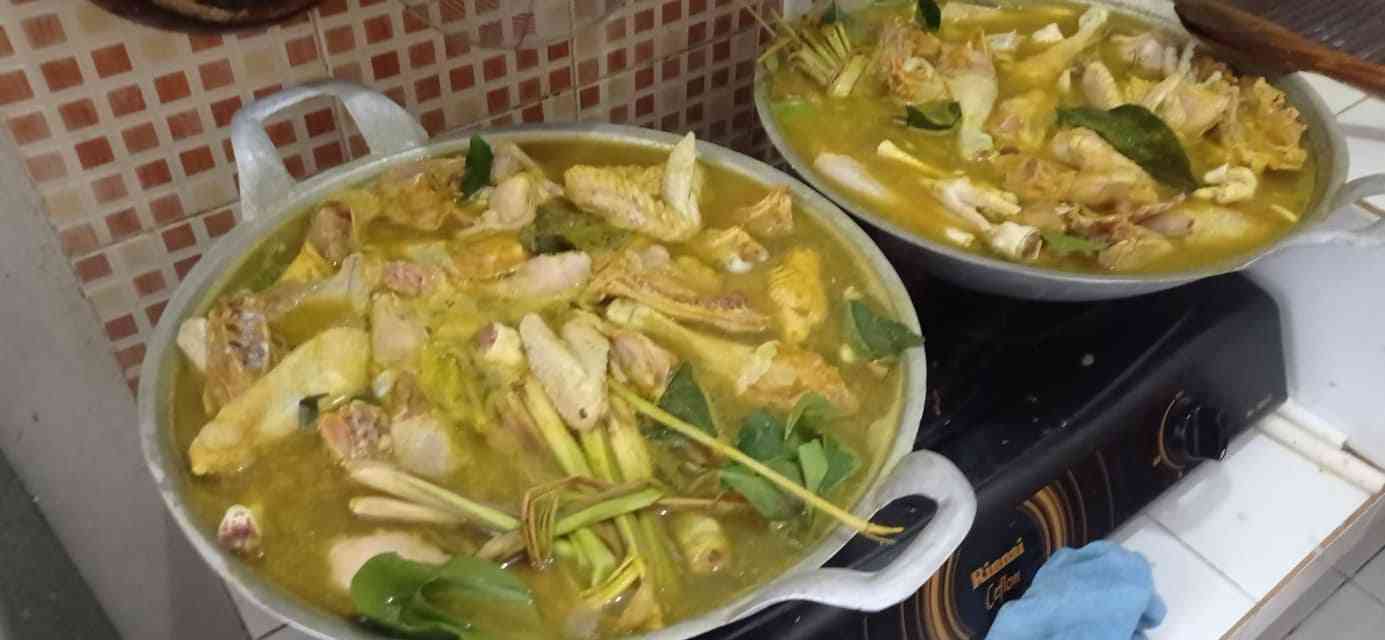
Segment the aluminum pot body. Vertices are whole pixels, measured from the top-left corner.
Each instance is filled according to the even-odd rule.
[[[233,232],[210,248],[173,296],[151,338],[139,389],[140,436],[149,468],[172,515],[208,564],[242,595],[306,633],[319,638],[364,640],[384,637],[313,606],[260,577],[253,569],[215,544],[215,533],[191,513],[183,497],[191,480],[184,452],[174,442],[170,398],[182,363],[175,342],[178,326],[186,319],[200,315],[254,249],[339,189],[363,182],[393,166],[428,157],[464,152],[469,141],[459,138],[428,143],[421,126],[384,96],[347,83],[329,81],[292,88],[248,105],[234,118],[232,136],[241,179],[243,222]],[[852,535],[840,526],[785,574],[719,608],[644,636],[664,640],[692,637],[786,600],[808,600],[863,610],[878,610],[905,598],[925,582],[965,537],[975,512],[975,498],[969,483],[950,462],[932,451],[911,452],[924,404],[926,362],[922,348],[908,351],[901,360],[905,396],[898,411],[895,437],[890,440],[865,492],[851,511],[866,518],[890,501],[908,495],[926,495],[939,505],[935,515],[920,535],[905,543],[899,559],[874,574],[821,567]],[[263,129],[263,121],[277,111],[320,94],[341,98],[374,154],[298,184],[289,176]],[[699,160],[768,185],[788,185],[799,211],[820,221],[872,274],[874,288],[889,302],[892,312],[914,331],[920,328],[908,294],[889,262],[850,218],[813,190],[763,163],[715,145],[698,143]],[[483,132],[491,143],[569,142],[575,144],[615,143],[667,150],[679,139],[671,134],[615,125],[575,124],[524,127]]]
[[[884,233],[872,234],[900,269],[923,269],[965,288],[1016,298],[1057,301],[1084,301],[1128,297],[1163,290],[1200,279],[1243,269],[1266,255],[1291,246],[1330,244],[1364,247],[1385,247],[1385,220],[1375,216],[1363,225],[1353,204],[1365,197],[1385,194],[1385,174],[1366,176],[1347,183],[1349,153],[1334,114],[1300,74],[1276,80],[1308,125],[1307,146],[1316,163],[1314,194],[1299,223],[1275,242],[1257,250],[1185,271],[1130,275],[1077,273],[1020,264],[966,250],[908,230],[875,211],[873,207],[816,173],[809,158],[802,157],[788,143],[769,107],[768,75],[762,65],[757,70],[755,99],[758,116],[772,143],[798,175],[861,221]],[[1173,11],[1173,4],[1162,0],[1090,0],[1085,3],[1103,5],[1121,13],[1136,16],[1156,26],[1187,36]],[[1042,0],[1014,0],[1015,5]]]

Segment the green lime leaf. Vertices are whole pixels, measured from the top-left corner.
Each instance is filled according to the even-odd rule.
[[[821,440],[823,452],[828,464],[827,470],[820,483],[818,493],[823,496],[834,487],[851,476],[859,466],[859,461],[853,452],[844,446],[836,439],[824,436]]]
[[[793,451],[786,445],[785,428],[779,420],[765,410],[761,409],[753,412],[745,418],[737,435],[736,446],[744,453],[761,462],[767,462],[774,459],[789,457]]]
[[[940,100],[916,105],[906,105],[903,120],[904,124],[908,127],[930,131],[944,131],[952,129],[960,120],[962,115],[959,103],[955,101]]]
[[[1044,240],[1046,248],[1057,255],[1064,256],[1076,254],[1081,255],[1093,255],[1109,246],[1104,243],[1083,237],[1056,231],[1046,230],[1040,232]]]
[[[838,417],[838,412],[833,404],[820,393],[810,391],[802,395],[796,403],[789,415],[785,429],[787,439],[791,438],[795,433],[806,433],[809,438],[823,432],[827,424]]]
[[[718,432],[710,405],[703,391],[697,383],[691,365],[682,362],[676,369],[659,400],[659,407],[674,416],[697,427],[708,435],[717,436]]]
[[[719,471],[719,478],[724,486],[735,491],[741,495],[765,518],[772,521],[788,520],[798,515],[802,508],[802,503],[779,490],[774,484],[742,465],[729,463]],[[789,479],[801,483],[801,476],[797,465],[787,460],[779,459],[766,464]]]
[[[461,186],[463,198],[469,198],[490,183],[493,160],[493,152],[489,144],[480,135],[473,135],[470,140]]]
[[[941,9],[935,0],[918,0],[916,19],[920,25],[929,31],[936,32],[940,30],[942,21]]]
[[[905,349],[923,344],[923,338],[902,324],[879,314],[863,301],[858,299],[848,301],[846,305],[845,331],[851,346],[868,359],[875,359],[897,355]]]
[[[1083,127],[1094,131],[1119,152],[1138,164],[1157,180],[1186,192],[1197,189],[1198,183],[1192,172],[1190,161],[1176,135],[1159,116],[1139,105],[1126,104],[1107,111],[1089,108],[1058,109],[1057,124],[1062,127]]]
[[[800,445],[797,450],[798,461],[801,468],[805,488],[817,494],[828,472],[830,464],[824,451],[823,442],[820,438]]]

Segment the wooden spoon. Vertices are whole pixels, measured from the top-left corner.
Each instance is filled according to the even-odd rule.
[[[1278,24],[1233,6],[1225,0],[1175,0],[1175,10],[1189,32],[1211,45],[1221,54],[1244,68],[1268,75],[1279,75],[1300,71],[1314,71],[1374,93],[1385,95],[1385,65],[1374,64],[1352,55],[1322,45]],[[1360,16],[1363,26],[1380,19],[1378,12]]]

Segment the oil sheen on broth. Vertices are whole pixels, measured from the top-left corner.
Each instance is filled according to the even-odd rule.
[[[269,309],[270,348],[279,367],[293,350],[333,327],[359,327],[376,335],[380,318],[344,305],[307,306],[282,314],[272,302],[326,282],[353,260],[391,265],[451,265],[425,274],[445,283],[407,295],[388,277],[372,288],[375,306],[386,296],[416,307],[428,338],[419,354],[401,364],[370,363],[371,386],[349,393],[397,420],[397,400],[377,396],[381,373],[398,369],[423,379],[419,363],[440,336],[456,334],[465,346],[492,321],[520,328],[531,313],[555,329],[580,315],[578,305],[600,315],[610,300],[595,300],[580,290],[538,300],[477,293],[537,258],[537,235],[527,237],[525,227],[467,236],[484,206],[455,193],[465,168],[459,157],[395,171],[334,198],[268,238],[244,262],[203,312],[215,323],[217,309],[243,294],[242,309]],[[254,570],[301,598],[345,617],[359,614],[348,592],[333,585],[331,551],[336,541],[383,531],[404,532],[450,556],[476,554],[491,536],[472,526],[434,525],[365,519],[347,507],[354,497],[380,495],[350,478],[347,466],[372,459],[409,470],[396,432],[392,452],[355,430],[347,443],[327,439],[321,421],[343,410],[344,399],[310,397],[295,431],[237,454],[236,464],[188,478],[188,503],[204,526],[215,530],[230,505],[250,505],[257,519],[258,546],[245,556]],[[522,558],[504,557],[505,567],[532,589],[540,615],[527,626],[531,637],[611,635],[666,625],[719,606],[791,567],[829,531],[834,522],[808,508],[792,518],[770,521],[715,480],[721,457],[664,433],[646,417],[638,420],[661,485],[672,496],[724,500],[740,507],[714,515],[731,553],[716,571],[691,571],[674,529],[674,512],[650,508],[662,543],[681,572],[673,584],[651,584],[660,615],[621,627],[619,601],[600,613],[582,613],[587,576],[561,558],[538,570]],[[853,291],[877,309],[885,309],[879,285],[847,248],[810,217],[792,210],[792,232],[755,234],[768,258],[745,269],[716,269],[680,242],[665,242],[674,264],[686,266],[684,277],[710,280],[698,290],[742,296],[737,303],[772,320],[760,331],[729,333],[704,323],[678,320],[686,329],[751,347],[775,340],[789,345],[775,313],[782,306],[767,278],[790,252],[810,252],[820,260],[820,285],[830,305],[795,349],[817,355],[859,405],[820,426],[825,443],[833,440],[860,460],[853,472],[823,496],[840,505],[853,505],[875,474],[896,431],[901,375],[890,356],[873,359],[850,350],[842,305]],[[441,434],[456,460],[426,479],[468,499],[519,515],[523,495],[536,484],[566,477],[542,439],[531,438],[518,450],[502,450],[491,437],[503,427],[488,402],[479,407],[476,423],[444,417]],[[547,142],[524,145],[527,174],[540,218],[553,212],[582,227],[596,278],[618,253],[656,245],[642,234],[605,225],[596,215],[576,210],[563,194],[538,195],[545,176],[560,180],[572,166],[659,165],[668,157],[664,150],[595,142]],[[737,390],[737,382],[701,367],[699,356],[646,331],[647,336],[690,365],[713,410],[721,441],[735,444],[738,428],[758,409],[784,420],[790,411]],[[704,231],[746,224],[741,212],[766,198],[768,188],[725,168],[701,165],[705,174],[699,200]],[[176,441],[198,470],[199,436],[216,416],[203,402],[209,379],[187,360],[181,360],[171,408]],[[374,193],[382,211],[408,209],[436,194],[386,190],[389,181],[410,181],[413,189],[438,191],[458,209],[438,227],[377,213],[363,220],[361,192]],[[487,400],[514,389],[461,366]],[[288,283],[300,270],[309,245],[326,266],[299,284]],[[206,359],[231,358],[244,366],[243,340]],[[323,238],[338,217],[344,245],[333,250]],[[423,411],[446,415],[421,382]],[[605,523],[604,539],[613,549],[621,546],[615,529]],[[504,181],[492,179],[491,199],[498,201]],[[457,276],[457,269],[488,269],[484,275]],[[431,296],[445,297],[445,304],[423,303]],[[592,319],[605,332],[620,329]],[[661,397],[651,390],[644,394],[652,403]],[[496,167],[507,149],[496,149]],[[570,245],[542,251],[576,250]]]
[[[893,195],[884,199],[853,190],[838,177],[817,173],[877,215],[927,238],[1009,260],[1079,272],[1161,272],[1191,269],[1254,250],[1280,237],[1295,224],[1314,193],[1315,160],[1302,152],[1302,124],[1293,108],[1277,101],[1272,117],[1246,107],[1247,100],[1278,101],[1278,90],[1241,76],[1197,52],[1180,88],[1153,110],[1160,118],[1207,119],[1211,124],[1187,132],[1174,126],[1198,182],[1206,186],[1205,174],[1226,163],[1233,168],[1262,162],[1246,160],[1259,148],[1238,155],[1233,146],[1257,146],[1265,128],[1284,129],[1293,158],[1252,168],[1258,184],[1252,195],[1218,201],[1158,183],[1155,198],[1122,204],[1119,197],[1069,198],[1066,193],[1014,194],[1022,208],[1074,207],[1059,214],[980,210],[993,223],[1011,220],[1036,229],[1037,255],[1020,255],[988,245],[985,233],[949,209],[921,178],[946,179],[963,174],[977,187],[1014,192],[1015,155],[1055,162],[1050,146],[1063,129],[1053,125],[1055,109],[1140,104],[1154,85],[1176,73],[1182,42],[1133,17],[1110,12],[1090,44],[1061,64],[1067,79],[1026,84],[1016,69],[1056,46],[1046,35],[1072,40],[1079,35],[1079,19],[1090,7],[1063,3],[1018,3],[995,9],[955,2],[941,3],[943,19],[936,36],[942,51],[916,50],[922,60],[903,61],[901,75],[937,74],[942,89],[936,100],[959,100],[959,87],[949,84],[943,58],[970,44],[995,67],[997,97],[984,129],[995,139],[993,147],[969,160],[959,152],[957,126],[942,132],[906,126],[901,117],[910,98],[891,83],[883,55],[876,48],[885,25],[907,25],[921,32],[913,2],[882,2],[839,19],[854,51],[867,59],[865,70],[848,95],[835,97],[785,54],[790,47],[766,58],[772,69],[768,76],[771,111],[789,147],[810,165],[823,153],[850,157]],[[1017,149],[1012,138],[998,132],[1007,101],[1023,96],[1033,88],[1046,94],[1041,106],[1027,111],[1016,107],[1017,123],[1045,119],[1038,148]],[[877,147],[887,140],[940,173],[934,176],[880,153]],[[1080,251],[1054,250],[1052,233],[1084,240]],[[1233,117],[1249,125],[1248,133],[1233,144],[1225,133]],[[1139,250],[1103,250],[1124,240],[1150,245]],[[800,32],[818,28],[820,17],[810,16],[797,26]],[[1101,94],[1100,74],[1114,81],[1115,93]],[[1218,109],[1214,115],[1189,115],[1194,108]],[[1222,102],[1183,107],[1183,101],[1210,100]],[[1166,59],[1161,69],[1153,60]]]

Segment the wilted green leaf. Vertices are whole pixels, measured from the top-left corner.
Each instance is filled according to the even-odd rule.
[[[489,144],[480,135],[473,135],[470,140],[461,186],[463,198],[469,198],[482,188],[489,185],[493,161],[493,152]]]
[[[1119,152],[1138,164],[1157,180],[1186,192],[1196,189],[1198,184],[1192,173],[1189,159],[1176,135],[1159,116],[1140,105],[1126,104],[1107,111],[1091,108],[1058,109],[1058,126],[1087,128],[1094,131]]]
[[[1045,247],[1057,255],[1062,256],[1075,254],[1086,255],[1092,255],[1106,248],[1106,244],[1083,237],[1061,232],[1045,230],[1040,233],[1045,241]]]
[[[875,359],[896,355],[905,349],[922,344],[923,338],[902,324],[879,314],[862,300],[849,300],[846,305],[845,331],[851,346],[868,359]]]

